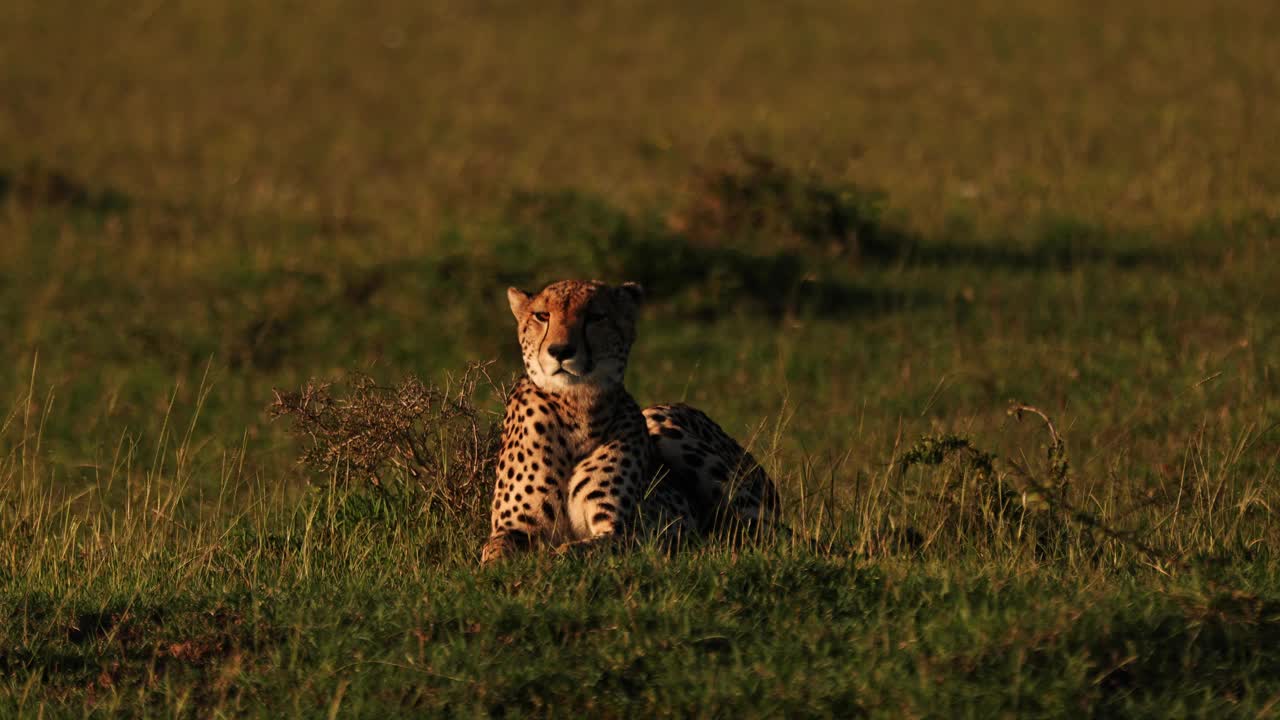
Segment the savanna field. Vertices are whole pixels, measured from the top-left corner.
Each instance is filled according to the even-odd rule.
[[[1280,707],[1280,98],[1280,6],[1273,2],[673,3],[42,2],[15,0],[0,23],[0,716],[213,717],[1276,717]],[[522,368],[505,288],[532,290],[566,277],[640,281],[648,292],[626,382],[641,405],[682,400],[701,407],[754,452],[779,482],[788,531],[752,542],[524,557],[480,568],[502,395]]]

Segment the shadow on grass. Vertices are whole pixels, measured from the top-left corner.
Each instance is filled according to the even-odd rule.
[[[44,626],[37,643],[19,647],[0,648],[0,673],[41,670],[44,684],[57,688],[84,690],[89,697],[112,686],[134,686],[144,683],[147,677],[168,672],[204,672],[240,649],[252,650],[276,639],[278,633],[260,638],[260,630],[240,613],[227,607],[201,608],[192,606],[168,607],[157,605],[118,604],[73,612],[70,621],[54,609],[57,604],[50,598],[33,597],[28,600],[28,621]]]
[[[1165,247],[1156,247],[1147,233],[1124,229],[1109,229],[1062,214],[1051,214],[1039,218],[1022,238],[1002,237],[985,240],[977,237],[969,221],[956,218],[936,238],[920,239],[905,247],[900,261],[912,265],[991,267],[1013,271],[1038,272],[1069,271],[1079,267],[1092,266],[1131,270],[1149,268],[1169,270],[1192,262],[1202,262],[1216,257],[1211,248],[1194,248],[1194,238],[1176,238]]]
[[[231,368],[250,367],[259,370],[276,370],[289,358],[303,348],[305,342],[300,338],[308,322],[318,317],[341,317],[363,312],[390,280],[395,268],[390,265],[376,265],[368,268],[339,268],[333,278],[314,272],[290,272],[283,278],[272,275],[271,280],[279,281],[275,287],[287,290],[272,302],[265,302],[247,317],[240,319],[224,350]]]
[[[0,203],[12,200],[22,207],[30,209],[45,207],[67,209],[97,215],[106,215],[119,213],[129,209],[130,201],[126,195],[111,188],[94,189],[86,182],[62,171],[43,167],[37,164],[29,164],[14,173],[0,171]]]
[[[1038,634],[1017,633],[1017,643],[1030,645],[1023,672],[1057,676],[1063,671],[1064,658],[1082,651],[1087,658],[1099,709],[1122,713],[1128,701],[1174,696],[1180,688],[1195,686],[1211,688],[1222,697],[1241,697],[1247,690],[1243,682],[1249,677],[1273,677],[1280,672],[1280,600],[1240,592],[1220,591],[1207,597],[1179,598],[1176,604],[1152,608],[1130,605],[1074,622],[1069,628],[1058,627]],[[1008,667],[1008,647],[999,645],[956,658],[958,667],[974,677],[998,674]]]
[[[1119,697],[1129,693],[1161,695],[1184,683],[1197,682],[1207,684],[1227,696],[1245,691],[1239,682],[1249,673],[1258,677],[1274,677],[1280,670],[1280,601],[1241,592],[1220,591],[1208,597],[1180,599],[1181,609],[1152,617],[1118,618],[1118,622],[1083,640],[1100,671],[1096,681],[1108,694]]]
[[[1145,233],[1105,228],[1062,214],[1046,214],[1034,223],[1028,237],[981,238],[976,235],[971,222],[958,215],[937,237],[923,237],[893,221],[885,192],[790,169],[768,157],[740,147],[738,159],[724,166],[699,169],[687,185],[684,199],[668,217],[667,228],[700,246],[721,247],[735,242],[820,256],[827,262],[857,265],[874,264],[976,265],[1017,270],[1061,270],[1083,265],[1105,265],[1124,269],[1151,266],[1171,266],[1187,260],[1182,254],[1155,247]]]
[[[696,315],[737,304],[774,316],[811,313],[822,317],[842,317],[915,308],[938,301],[931,293],[875,287],[862,279],[875,277],[875,269],[918,266],[958,266],[1021,272],[1059,272],[1090,265],[1120,269],[1172,269],[1192,263],[1214,262],[1217,243],[1190,238],[1156,248],[1144,233],[1110,230],[1064,216],[1046,216],[1023,238],[980,240],[968,225],[958,221],[937,237],[925,238],[887,222],[881,196],[850,186],[824,186],[812,178],[791,175],[760,159],[746,178],[722,172],[700,181],[691,205],[666,217],[655,212],[627,213],[598,197],[573,190],[544,193],[516,193],[508,203],[503,218],[507,233],[487,266],[472,269],[511,284],[530,286],[574,272],[586,276],[639,281],[658,297],[693,297]],[[460,266],[476,259],[457,257],[441,265],[451,273],[467,271]],[[557,267],[557,277],[541,276],[541,267]],[[1209,228],[1202,233],[1229,235],[1231,231]]]
[[[138,348],[178,365],[194,365],[216,352],[234,369],[278,370],[334,336],[332,328],[418,322],[385,296],[415,295],[452,306],[495,301],[509,284],[531,289],[564,277],[639,281],[667,314],[707,323],[729,313],[755,313],[772,320],[797,317],[848,318],[912,311],[950,302],[946,289],[907,286],[899,268],[936,265],[1017,272],[1051,272],[1076,267],[1165,268],[1213,260],[1238,233],[1274,232],[1280,223],[1263,217],[1250,225],[1210,224],[1195,237],[1154,248],[1142,233],[1119,233],[1063,217],[1048,217],[1026,238],[987,241],[960,220],[935,237],[921,237],[891,220],[883,194],[785,169],[764,157],[748,156],[739,165],[697,173],[674,208],[626,211],[595,195],[574,190],[514,193],[486,232],[479,223],[467,223],[468,232],[480,232],[484,242],[469,244],[445,235],[429,254],[365,264],[334,263],[322,253],[309,260],[302,251],[314,237],[344,236],[361,243],[378,243],[379,225],[350,218],[232,218],[237,236],[284,238],[300,247],[298,265],[249,271],[233,261],[223,272],[179,284],[93,273],[81,284],[101,299],[79,318],[86,328],[108,315],[121,330],[112,352],[129,359]],[[130,209],[132,200],[112,189],[100,189],[60,171],[31,165],[16,172],[0,172],[0,203],[91,222]],[[450,320],[487,333],[483,324],[455,312]]]
[[[279,291],[233,323],[237,329],[223,345],[233,367],[275,370],[306,345],[306,328],[329,317],[341,322],[364,321],[380,312],[376,298],[385,291],[414,293],[450,304],[489,303],[511,285],[533,291],[550,282],[570,277],[637,281],[671,315],[705,323],[734,312],[757,313],[771,320],[796,317],[851,318],[913,311],[948,302],[946,291],[906,287],[890,274],[904,267],[972,268],[979,271],[1049,273],[1082,268],[1168,271],[1217,263],[1234,237],[1275,230],[1280,223],[1264,218],[1242,223],[1208,223],[1188,236],[1169,239],[1159,246],[1144,232],[1109,229],[1063,215],[1047,215],[1020,238],[981,238],[970,224],[958,219],[936,236],[924,237],[899,227],[889,219],[883,195],[789,171],[763,158],[753,158],[742,171],[716,170],[697,175],[688,199],[670,214],[655,209],[629,212],[594,194],[573,190],[513,193],[479,243],[466,243],[459,232],[441,242],[455,251],[358,267],[330,267],[323,272],[279,274],[257,279],[261,286]],[[302,234],[344,233],[377,238],[375,227],[355,222],[336,227],[303,223]]]
[[[558,277],[571,272],[615,280],[626,279],[642,283],[654,298],[683,298],[674,305],[692,315],[713,317],[728,307],[739,306],[777,317],[794,314],[840,317],[897,310],[933,301],[923,294],[850,283],[831,272],[828,258],[799,250],[762,249],[747,238],[738,246],[699,241],[671,228],[668,222],[654,213],[630,215],[595,197],[571,190],[547,194],[521,193],[512,198],[506,213],[510,233],[501,241],[489,272],[506,283],[531,286],[557,278],[539,276],[538,267],[557,267]]]

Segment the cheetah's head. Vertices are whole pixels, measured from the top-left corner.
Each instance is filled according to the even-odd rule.
[[[611,286],[595,281],[561,281],[548,286],[534,296],[515,288],[508,289],[508,299],[517,322],[519,339],[528,376],[540,389],[553,392],[576,390],[601,390],[622,384],[629,351],[635,337],[635,321],[644,291],[635,283]]]

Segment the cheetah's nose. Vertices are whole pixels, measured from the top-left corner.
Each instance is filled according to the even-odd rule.
[[[547,351],[550,356],[559,361],[564,361],[576,355],[576,348],[573,344],[564,343],[547,346]]]

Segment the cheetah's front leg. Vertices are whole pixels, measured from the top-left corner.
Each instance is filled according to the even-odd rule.
[[[567,473],[570,465],[563,443],[554,441],[563,430],[563,425],[549,405],[547,397],[529,382],[518,386],[508,403],[491,512],[491,534],[482,551],[481,562],[488,563],[543,540],[556,540],[566,523],[564,489],[561,480]]]
[[[575,540],[586,540],[618,535],[626,528],[635,510],[640,490],[642,459],[631,455],[632,448],[619,439],[599,447],[574,467],[568,486],[567,509],[571,537]]]
[[[635,456],[628,453],[634,447],[622,441],[603,446],[578,465],[571,479],[568,512],[572,533],[577,539],[558,548],[559,552],[582,549],[625,534],[630,538],[634,530],[668,544],[677,543],[687,535],[696,534],[697,527],[687,498],[670,484],[646,475],[653,458],[644,454],[645,449],[652,450],[652,446],[642,447]]]

